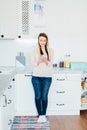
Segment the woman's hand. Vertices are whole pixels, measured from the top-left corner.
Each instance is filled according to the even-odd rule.
[[[46,56],[42,55],[41,55],[38,60],[38,66],[40,63],[44,63],[48,64],[48,62]]]
[[[48,60],[47,60],[46,56],[43,55],[42,58],[42,60],[45,64],[46,62],[46,66],[48,64]]]

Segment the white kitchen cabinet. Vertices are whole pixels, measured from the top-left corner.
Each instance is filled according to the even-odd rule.
[[[81,100],[80,101],[81,93],[81,73],[60,73],[56,74],[53,74],[52,83],[52,85],[51,85],[48,97],[48,102],[47,115],[60,115],[58,114],[65,115],[78,115],[80,114],[80,110]],[[18,74],[16,75],[15,88],[15,105],[16,115],[37,115],[37,113],[34,100],[34,93],[31,81],[31,75],[27,74]]]
[[[80,107],[81,103],[80,99],[81,93],[81,74],[71,73],[66,73],[60,74],[61,73],[57,74],[54,74],[53,76],[53,80],[49,93],[49,102],[47,112],[48,115],[57,115],[59,114],[62,115],[60,114],[64,115],[62,114],[66,115],[64,114],[69,115],[76,114],[76,115],[80,114]]]
[[[14,85],[14,78],[4,93],[0,101],[0,121],[1,119],[0,128],[2,130],[10,130],[11,126],[14,116],[15,109],[14,108],[14,87],[15,83]]]
[[[0,0],[0,39],[12,39],[16,38],[17,32],[17,0]]]
[[[34,92],[33,87],[31,81],[31,75],[27,74],[17,74],[15,78],[16,78],[15,81],[15,114],[18,115],[37,115],[37,113],[35,105],[34,96]]]

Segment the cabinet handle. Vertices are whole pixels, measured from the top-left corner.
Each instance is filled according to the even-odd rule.
[[[64,104],[55,104],[58,106],[64,106]]]
[[[8,124],[9,125],[13,124],[12,123],[12,120],[10,118]]]
[[[23,75],[26,77],[33,76],[31,74],[27,74]]]
[[[12,87],[12,85],[9,85],[8,89],[11,89]]]
[[[2,95],[5,97],[5,104],[2,106],[5,107],[7,106],[7,99],[6,95]]]
[[[8,101],[8,104],[11,104],[12,102],[12,100],[10,98]]]
[[[15,78],[13,78],[12,81],[15,81]]]
[[[65,91],[56,91],[56,93],[65,93]]]
[[[64,81],[66,79],[55,79],[59,81]]]

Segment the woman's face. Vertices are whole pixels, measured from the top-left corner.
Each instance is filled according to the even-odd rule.
[[[45,37],[41,36],[39,38],[39,43],[41,47],[45,47],[45,46],[47,43],[47,41]]]

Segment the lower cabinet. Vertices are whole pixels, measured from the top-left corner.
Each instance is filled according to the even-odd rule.
[[[14,78],[12,81],[3,95],[0,101],[0,129],[3,130],[10,130],[12,122],[14,117],[14,111],[15,113],[14,109],[15,111],[14,106],[14,82],[13,84]]]
[[[31,116],[37,115],[37,112],[35,104],[35,97],[33,87],[31,81],[31,75],[27,74],[16,74],[15,77],[10,84],[4,93],[1,99],[0,100],[0,130],[10,130],[13,119],[15,115],[21,115],[19,116],[26,115],[33,115]],[[48,98],[48,102],[47,115],[78,115],[80,114],[81,100],[81,73],[59,73],[57,74],[53,74],[51,87],[50,88]]]
[[[33,87],[31,81],[31,75],[27,74],[17,74],[15,78],[15,114],[18,115],[37,115],[36,106],[35,107],[34,92]]]
[[[81,91],[81,74],[75,73],[64,73],[66,74],[62,73],[64,74],[55,74],[53,75],[53,79],[52,84],[50,88],[48,100],[48,104],[47,115],[78,115],[80,114],[81,98],[80,99]]]
[[[47,115],[78,115],[80,114],[81,98],[81,73],[59,73],[57,74],[53,74],[51,87],[50,88],[48,98],[48,102]],[[37,115],[37,113],[34,98],[34,92],[31,81],[31,75],[27,74],[18,74],[16,75],[15,84],[15,109],[16,115]]]

